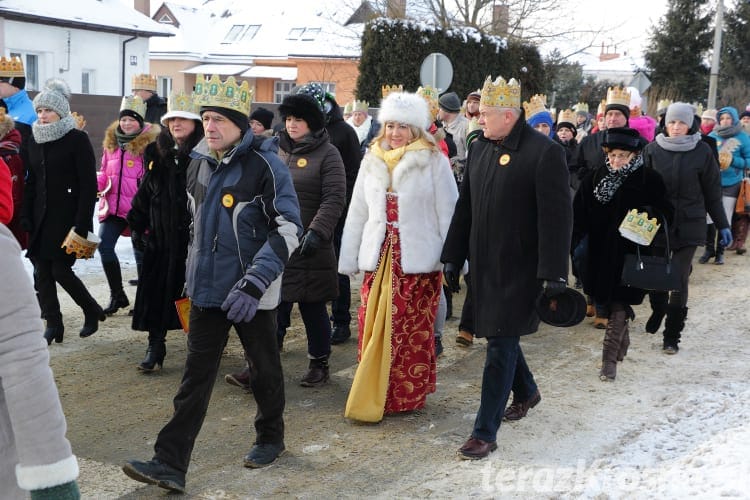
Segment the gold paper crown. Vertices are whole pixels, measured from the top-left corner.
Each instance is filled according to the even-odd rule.
[[[72,112],[71,114],[73,117],[76,123],[76,128],[79,130],[83,130],[85,127],[87,123],[84,116],[76,112]]]
[[[368,113],[369,111],[369,102],[365,101],[355,100],[352,103],[352,112],[361,112]]]
[[[542,112],[546,111],[546,95],[536,94],[530,98],[529,102],[524,102],[523,106],[527,120],[533,116]]]
[[[604,100],[601,100],[597,108],[597,116],[602,115],[604,115],[606,110],[606,100],[602,99]]]
[[[7,58],[3,55],[0,59],[0,77],[5,77],[9,78],[16,77],[25,77],[23,62],[19,57],[15,57]]]
[[[696,109],[695,114],[700,117],[703,113],[703,105],[700,103],[693,103],[694,108]]]
[[[507,81],[500,76],[493,82],[489,75],[485,81],[481,92],[480,105],[496,107],[504,107],[521,108],[521,86],[519,82],[513,78]]]
[[[424,87],[421,86],[417,89],[416,94],[422,97],[427,102],[432,119],[435,119],[437,116],[439,108],[439,95],[438,91],[434,88],[428,85]]]
[[[6,118],[7,114],[6,116],[5,108],[1,107],[0,108],[0,122],[4,122]]]
[[[353,111],[353,103],[351,102],[349,102],[345,104],[343,112],[346,115],[351,114]]]
[[[565,122],[575,125],[576,123],[576,114],[574,110],[570,109],[560,110],[556,124],[559,124]]]
[[[631,209],[626,215],[619,228],[620,234],[627,239],[641,245],[648,246],[654,238],[660,226],[657,222],[657,218],[649,218],[646,212],[640,213],[635,209]]]
[[[631,95],[627,88],[622,88],[617,86],[608,88],[606,102],[606,106],[613,105],[621,105],[630,110],[630,103]]]
[[[130,110],[136,113],[143,119],[145,119],[147,105],[139,96],[126,96],[122,98],[120,109],[121,112],[125,110]]]
[[[88,234],[88,238],[85,238],[77,234],[73,227],[71,229],[62,243],[61,246],[67,254],[75,254],[76,258],[88,259],[93,257],[100,240],[98,236],[90,232]]]
[[[208,81],[205,80],[204,75],[198,75],[195,87],[195,94],[196,104],[201,107],[206,106],[220,107],[234,110],[248,117],[253,98],[254,89],[251,89],[246,81],[243,81],[241,85],[238,85],[233,76],[229,76],[225,82],[221,82],[219,75],[212,75]]]
[[[185,94],[185,92],[181,90],[180,92],[172,91],[167,103],[168,107],[168,112],[179,111],[191,113],[199,115],[199,108],[197,105],[193,94]]]
[[[156,76],[148,74],[137,74],[132,77],[132,83],[131,87],[133,91],[138,90],[146,90],[154,92],[158,91],[157,90],[157,80]]]
[[[384,85],[381,87],[381,91],[382,97],[383,99],[387,97],[390,93],[397,92],[403,92],[403,86],[404,85],[401,84],[397,85]]]
[[[576,112],[584,112],[588,113],[589,109],[589,107],[587,103],[583,102],[579,102],[573,106],[573,110]]]
[[[667,108],[672,104],[672,100],[668,99],[662,99],[658,101],[657,106],[657,111],[661,111],[662,110],[666,111]]]

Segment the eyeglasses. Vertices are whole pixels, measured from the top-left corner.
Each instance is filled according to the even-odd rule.
[[[608,157],[610,161],[619,160],[626,161],[630,159],[633,155],[632,151],[627,153],[607,153],[607,157]]]

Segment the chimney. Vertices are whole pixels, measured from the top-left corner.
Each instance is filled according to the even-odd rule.
[[[396,19],[401,17],[402,19],[406,17],[406,0],[387,0],[386,13],[387,17]]]
[[[491,33],[496,36],[502,37],[506,37],[508,33],[509,21],[509,6],[502,4],[493,6],[493,13],[491,29]]]
[[[150,18],[151,17],[150,8],[150,0],[134,0],[134,9],[141,13]]]
[[[616,45],[615,44],[613,51],[609,45],[605,46],[602,41],[602,46],[599,58],[600,62],[616,59],[620,57],[617,51]]]

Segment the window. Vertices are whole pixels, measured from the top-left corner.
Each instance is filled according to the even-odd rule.
[[[315,40],[315,39],[321,31],[320,28],[307,28],[304,32],[301,37],[301,40],[306,41],[310,41]]]
[[[290,94],[292,89],[295,85],[295,82],[291,81],[276,81],[274,84],[274,103],[281,103],[286,96]]]
[[[94,70],[84,69],[81,74],[82,77],[81,82],[81,94],[93,94],[94,92],[93,90],[94,86],[93,84]]]
[[[24,63],[24,67],[26,76],[26,90],[30,90],[35,91],[39,90],[39,66],[38,55],[34,54],[24,54],[16,52],[10,52],[11,57],[20,57]]]
[[[314,82],[319,84],[325,92],[335,95],[335,92],[336,84],[331,82]]]
[[[159,19],[158,21],[159,23],[168,24],[174,24],[174,22],[171,17],[167,14],[163,14]]]
[[[292,28],[289,33],[287,37],[288,40],[297,40],[301,37],[305,30],[305,28]]]
[[[252,39],[256,35],[260,28],[260,25],[233,25],[222,42],[222,44],[229,44]]]
[[[159,76],[157,79],[157,93],[161,96],[165,97],[170,95],[172,88],[172,77],[165,77]]]

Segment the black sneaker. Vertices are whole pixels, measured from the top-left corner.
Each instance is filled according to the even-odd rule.
[[[129,477],[137,481],[158,486],[168,490],[181,493],[185,493],[185,474],[170,466],[156,459],[145,462],[144,461],[128,460],[122,468],[123,472]]]
[[[285,453],[285,447],[283,443],[274,444],[270,443],[255,443],[248,454],[244,458],[243,466],[250,468],[262,468],[271,464],[279,457]]]
[[[351,333],[349,325],[335,325],[332,332],[331,339],[331,345],[337,345],[343,343],[351,337]]]
[[[444,349],[443,347],[441,338],[440,338],[435,337],[435,351],[436,357],[440,357],[443,353]]]
[[[665,340],[663,344],[663,351],[665,354],[669,354],[671,355],[675,354],[680,350],[676,341],[669,341]]]

